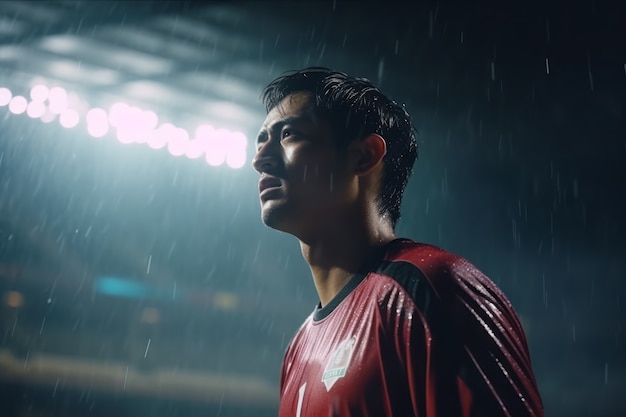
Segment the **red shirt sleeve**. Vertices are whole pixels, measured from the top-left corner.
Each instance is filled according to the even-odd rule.
[[[510,302],[496,285],[470,263],[452,254],[439,250],[430,259],[428,265],[417,265],[425,276],[432,290],[432,298],[427,307],[416,305],[415,310],[403,310],[409,317],[397,318],[403,322],[396,333],[396,344],[403,347],[399,352],[401,359],[407,366],[407,377],[412,388],[413,400],[419,415],[430,417],[452,416],[475,417],[483,416],[487,417],[498,416],[515,417],[526,416],[543,417],[543,407],[532,368],[525,335],[521,324]]]

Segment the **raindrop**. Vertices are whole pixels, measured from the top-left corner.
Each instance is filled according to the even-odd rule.
[[[129,366],[126,366],[124,380],[123,387],[124,391],[126,388],[128,376]]]
[[[151,343],[151,338],[149,338],[147,344],[144,354],[144,358],[146,358],[148,353],[149,348]]]
[[[41,335],[43,331],[44,326],[46,321],[46,316],[43,317],[45,318],[43,318],[39,333]]]
[[[176,245],[176,241],[174,240],[170,246],[170,248],[168,252],[167,258],[168,260],[170,259],[172,255]]]
[[[60,379],[58,377],[57,379],[53,390],[52,396],[54,399],[59,383]]]
[[[549,75],[550,73],[549,60],[546,56],[545,61],[546,74]]]
[[[148,261],[146,272],[146,275],[149,275],[151,266],[152,257],[150,254]]]
[[[253,260],[253,263],[256,264],[260,250],[261,243],[260,240],[257,244],[256,250],[255,253]]]

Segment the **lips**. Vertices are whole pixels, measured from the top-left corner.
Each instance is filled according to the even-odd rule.
[[[266,190],[273,188],[276,188],[282,186],[282,184],[281,180],[275,177],[265,175],[264,174],[259,181],[259,193],[261,194]]]

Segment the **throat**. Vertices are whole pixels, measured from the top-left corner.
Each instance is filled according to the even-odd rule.
[[[335,242],[325,245],[308,245],[301,242],[302,253],[310,268],[314,282],[322,307],[328,304],[344,287],[356,273],[363,272],[370,267],[378,260],[382,258],[387,245],[393,238],[378,242],[358,241],[352,246]]]

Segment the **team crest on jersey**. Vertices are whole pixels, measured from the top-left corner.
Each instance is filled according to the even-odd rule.
[[[322,376],[322,381],[325,385],[328,392],[336,381],[344,376],[345,376],[356,342],[356,336],[352,337],[341,342],[331,356],[329,361],[327,364]]]

